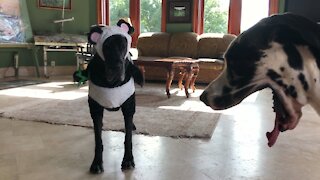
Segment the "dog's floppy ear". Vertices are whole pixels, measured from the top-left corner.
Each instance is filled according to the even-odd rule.
[[[102,31],[103,33],[102,27],[105,27],[101,25],[95,25],[91,27],[90,32],[86,35],[88,35],[88,42],[92,44],[96,44],[99,40],[101,37]]]
[[[127,22],[123,19],[121,19],[117,22],[117,26],[119,26],[122,30],[131,35],[132,34],[134,33],[134,28]]]

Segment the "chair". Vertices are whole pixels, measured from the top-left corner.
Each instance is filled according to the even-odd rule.
[[[85,74],[85,71],[89,62],[94,56],[94,49],[92,44],[87,43],[86,46],[78,46],[76,54],[77,64],[77,70],[74,72],[73,77],[75,83],[76,81],[79,87],[81,84],[85,84],[85,83],[87,80],[87,78]]]
[[[77,70],[85,70],[89,61],[93,58],[94,54],[94,48],[92,44],[88,43],[87,42],[86,46],[80,46],[78,47],[78,51],[76,52],[77,66]]]

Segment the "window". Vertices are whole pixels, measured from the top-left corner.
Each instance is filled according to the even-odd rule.
[[[240,28],[241,32],[245,31],[246,30],[255,24],[263,18],[267,17],[269,12],[269,0],[258,0],[260,1],[254,0],[242,0],[241,19],[241,24]]]
[[[207,33],[227,33],[228,29],[228,18],[229,4],[229,0],[205,0],[204,3],[204,32]]]
[[[141,33],[146,32],[160,32],[161,30],[161,14],[162,10],[161,9],[162,4],[161,0],[140,0],[140,31]]]
[[[129,13],[130,1],[128,0],[109,0],[109,4],[110,20],[110,25],[116,25],[119,19],[123,18],[127,18],[129,17]]]
[[[106,0],[97,0],[97,11],[98,23],[101,23],[111,25],[115,25],[118,20],[122,18],[130,18],[132,24],[135,29],[135,31],[132,37],[132,46],[136,47],[138,37],[141,32],[159,32],[165,30],[165,19],[166,15],[161,15],[165,11],[166,1],[168,0]]]

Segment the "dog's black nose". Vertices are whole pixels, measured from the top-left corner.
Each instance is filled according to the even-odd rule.
[[[207,93],[205,90],[200,96],[200,100],[208,106],[208,102]]]

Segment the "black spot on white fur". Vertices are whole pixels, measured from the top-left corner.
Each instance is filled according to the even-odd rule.
[[[282,87],[287,95],[293,97],[293,98],[297,98],[298,96],[296,88],[292,85],[288,85],[283,82],[282,77],[282,76],[275,71],[271,69],[270,68],[267,72],[267,76],[273,81],[279,85],[281,87]],[[300,74],[298,77],[303,86],[305,90],[308,89],[308,84],[305,80],[305,78],[303,74]]]
[[[300,73],[298,76],[298,78],[300,81],[305,91],[308,91],[309,87],[308,82],[307,82],[305,77],[304,74]]]
[[[275,71],[271,69],[268,70],[266,75],[269,77],[270,77],[271,80],[275,81],[279,78],[281,78],[281,75],[279,74]]]
[[[303,61],[301,56],[299,52],[296,47],[292,44],[284,44],[283,49],[287,55],[288,57],[288,62],[291,67],[296,70],[302,70],[303,66]]]
[[[273,70],[271,69],[270,68],[267,72],[267,76],[273,81],[277,83],[279,86],[285,88],[283,89],[288,89],[288,85],[283,82],[282,77],[282,76]],[[288,91],[289,93],[289,90]]]
[[[297,98],[297,93],[296,88],[292,85],[289,86],[289,87],[285,89],[285,93],[290,96],[294,98]]]

